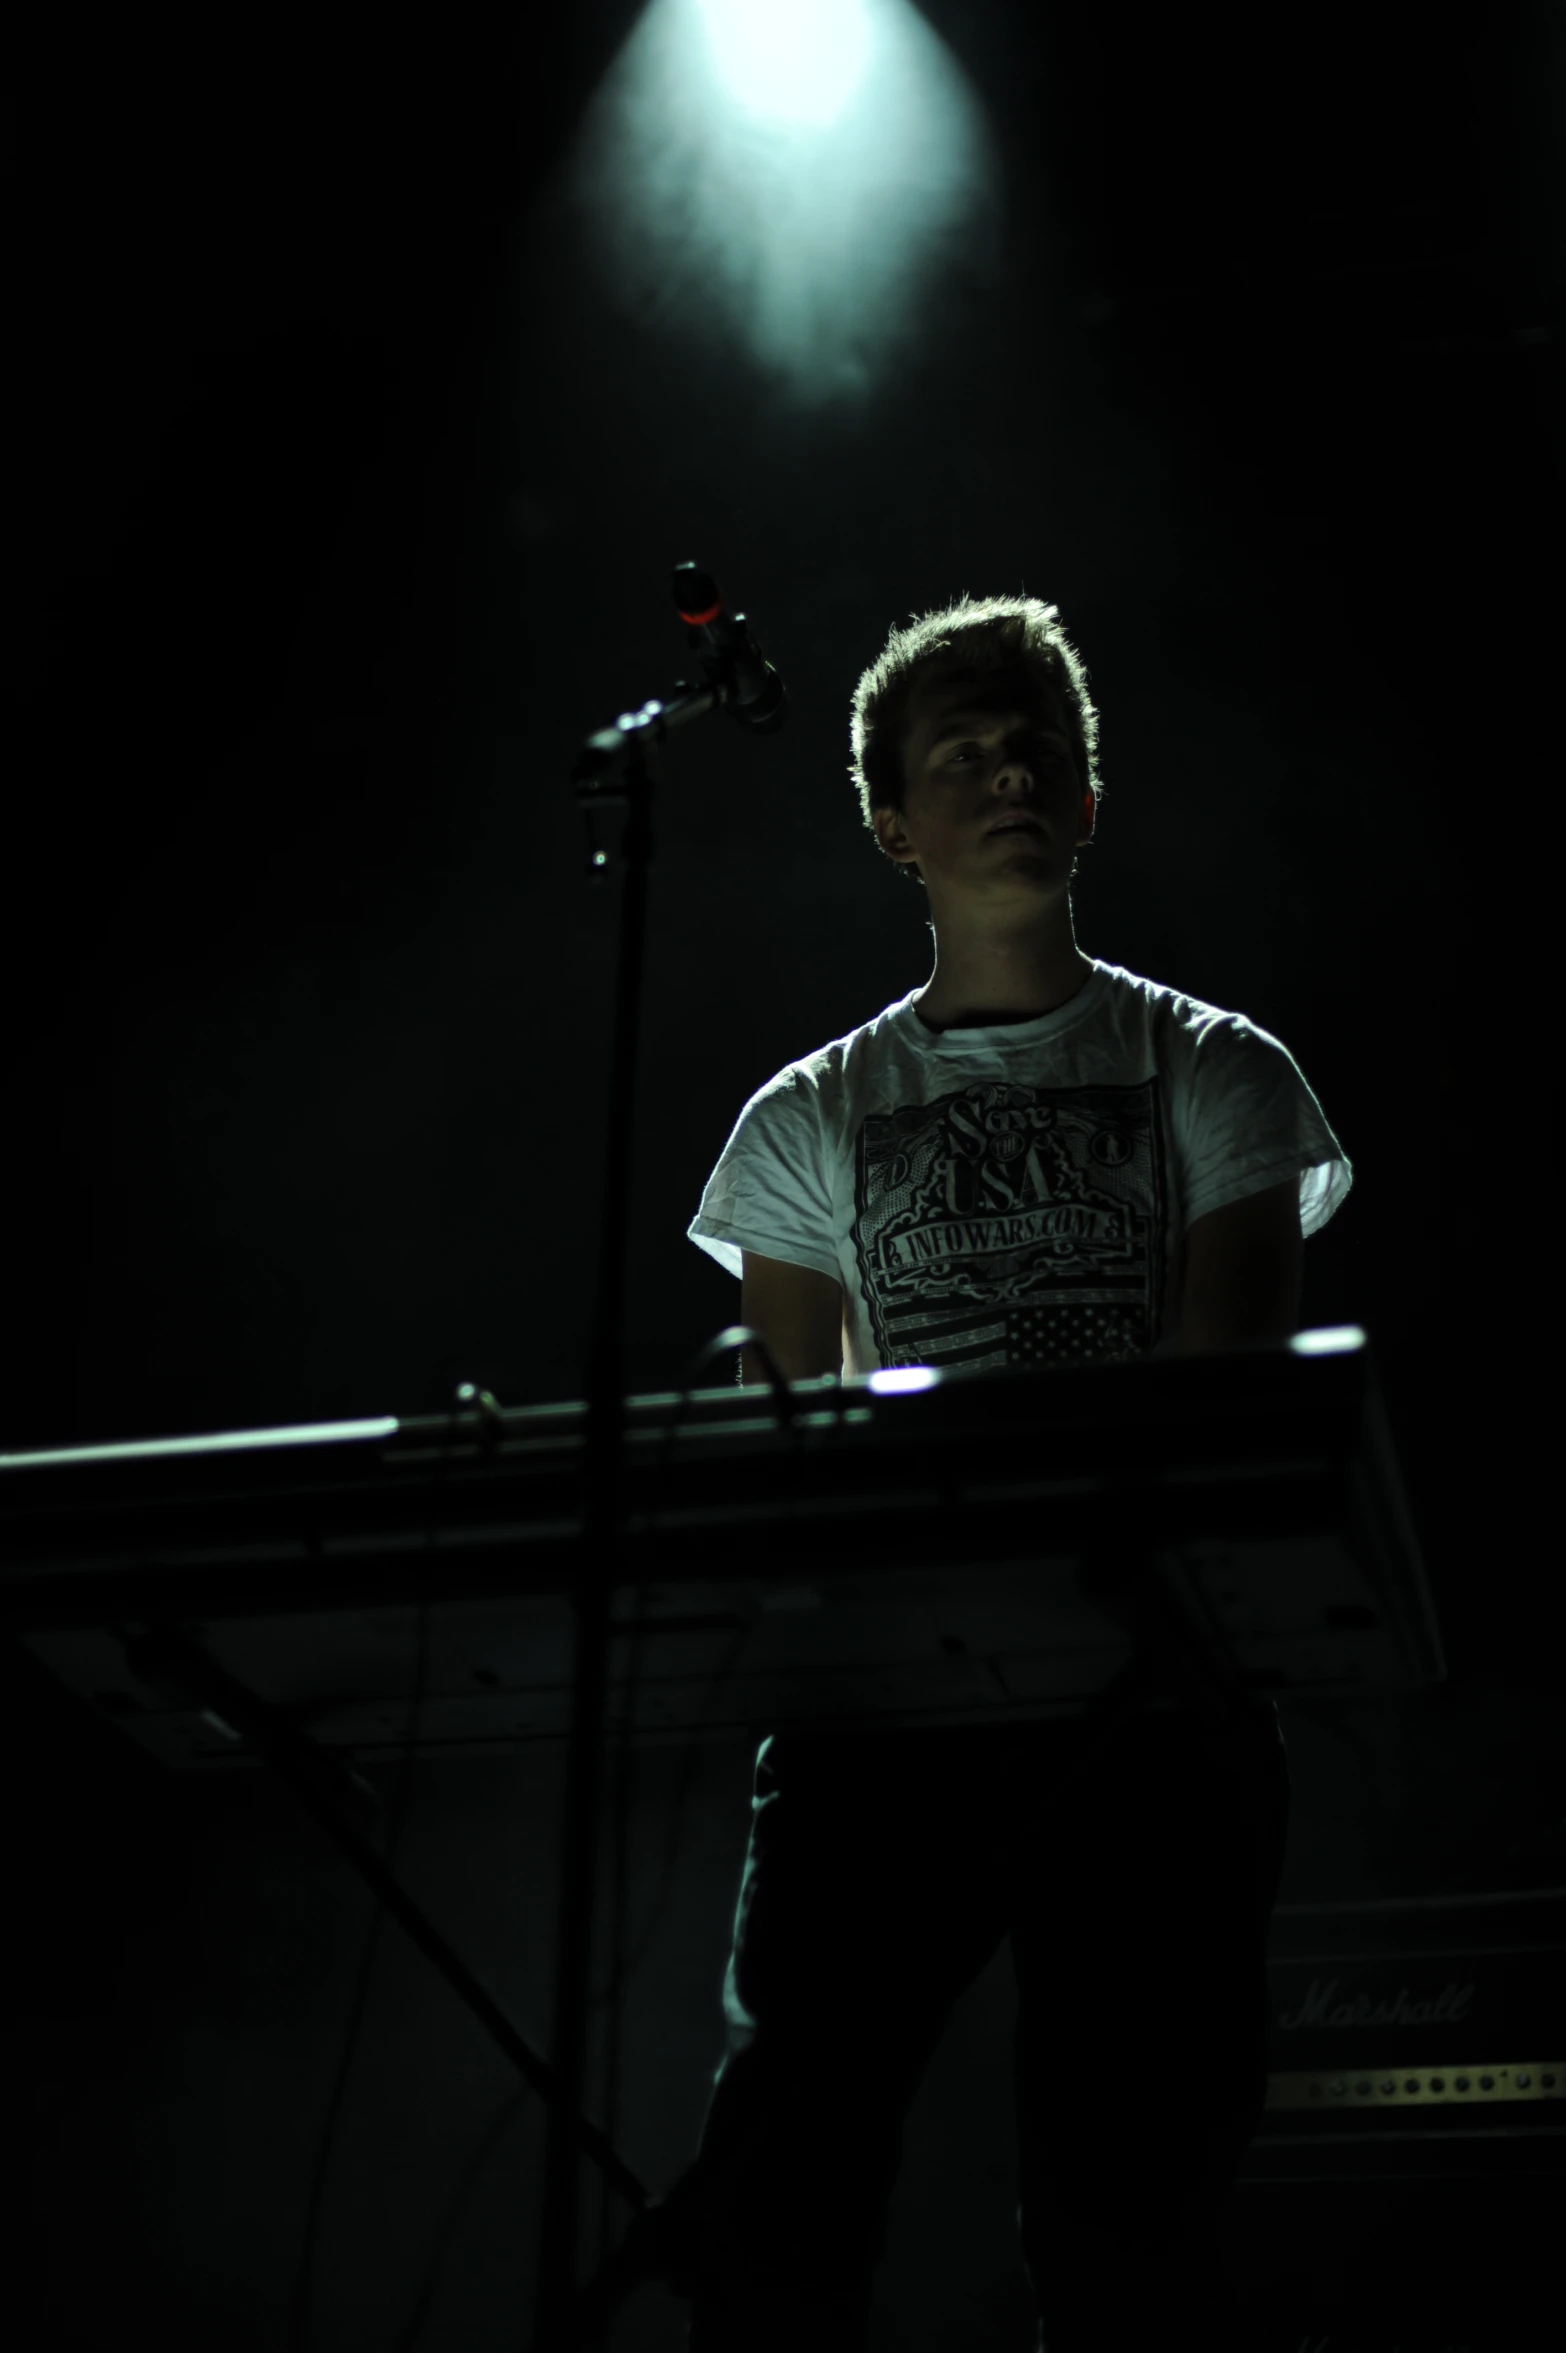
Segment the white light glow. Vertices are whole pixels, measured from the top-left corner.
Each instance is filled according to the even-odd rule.
[[[918,364],[929,336],[958,334],[974,293],[1005,285],[1003,202],[995,148],[972,84],[922,14],[902,0],[650,0],[589,101],[559,172],[529,214],[541,272],[585,285],[628,328],[661,336],[686,362],[708,361],[722,389],[731,344],[793,410],[857,412]],[[693,414],[704,392],[692,379]]]
[[[1292,1335],[1288,1344],[1294,1352],[1304,1355],[1318,1355],[1351,1351],[1363,1347],[1368,1336],[1361,1327],[1350,1325],[1315,1329]]]
[[[759,118],[826,125],[844,110],[863,76],[874,45],[865,9],[857,0],[698,0],[714,59],[731,94]]]
[[[867,1376],[866,1387],[878,1394],[893,1394],[926,1389],[936,1384],[939,1378],[937,1371],[927,1367],[880,1368]]]

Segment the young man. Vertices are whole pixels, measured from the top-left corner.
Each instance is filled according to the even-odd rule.
[[[789,1379],[920,1362],[945,1368],[1092,1362],[1285,1338],[1297,1324],[1303,1238],[1326,1222],[1347,1192],[1352,1171],[1296,1063],[1278,1040],[1245,1019],[1086,955],[1075,945],[1069,885],[1095,827],[1097,722],[1081,664],[1050,606],[1018,597],[961,604],[895,635],[855,692],[852,773],[881,850],[927,889],[937,952],[930,980],[859,1028],[784,1069],[749,1101],[708,1183],[689,1235],[743,1280],[741,1321],[760,1331]]]
[[[1218,2212],[1266,2097],[1265,1937],[1285,1844],[1289,1784],[1275,1708],[1268,1702],[1217,1743],[1178,1703],[1132,1720],[1089,1774],[1071,1774],[1071,1725],[775,1737],[763,1742],[724,1999],[728,2035],[694,2171],[703,2189],[683,2274],[693,2301],[691,2353],[863,2353],[905,2113],[950,2006],[1009,1934],[1018,1982],[1019,2229],[1049,2353],[1160,2343],[1177,2327],[1213,2352],[1241,2342],[1217,2255]],[[1352,1170],[1288,1049],[1244,1018],[1083,954],[1074,940],[1069,887],[1098,810],[1097,714],[1055,606],[1004,597],[956,604],[895,633],[854,694],[851,772],[880,849],[926,888],[937,952],[931,978],[858,1028],[784,1069],[747,1103],[707,1185],[690,1236],[743,1280],[742,1313],[790,1380],[916,1364],[970,1372],[1028,1364],[1073,1366],[1286,1339],[1298,1322],[1303,1241],[1345,1198]],[[1139,2068],[1181,2084],[1179,2095],[1136,2095]]]

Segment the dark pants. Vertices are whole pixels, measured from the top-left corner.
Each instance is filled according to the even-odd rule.
[[[1136,1715],[1087,1763],[1069,1725],[867,1732],[847,1739],[773,1736],[757,1752],[751,1826],[724,1989],[727,2041],[697,2155],[703,2202],[692,2291],[691,2353],[863,2352],[907,2111],[952,2005],[1010,1935],[1018,1998],[1014,2059],[1021,2245],[1050,2353],[1167,2342],[1174,2324],[1210,2349],[1241,2342],[1217,2252],[1218,2213],[1264,2106],[1266,2079],[1265,1939],[1287,1840],[1289,1780],[1277,1711],[1266,1701],[1217,1735],[1187,1711]]]

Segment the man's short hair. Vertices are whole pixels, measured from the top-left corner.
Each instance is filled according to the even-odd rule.
[[[1104,790],[1097,770],[1098,714],[1088,692],[1086,668],[1060,625],[1058,607],[1035,598],[1002,595],[978,600],[964,597],[912,620],[906,629],[893,628],[883,651],[859,679],[852,701],[850,774],[858,791],[863,821],[873,831],[873,809],[904,806],[904,740],[916,687],[927,682],[982,678],[997,671],[1021,668],[1054,694],[1061,706],[1079,777],[1098,803]],[[904,869],[920,879],[916,862]]]

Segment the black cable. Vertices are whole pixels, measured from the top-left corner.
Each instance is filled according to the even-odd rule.
[[[344,2099],[362,2028],[366,1997],[385,1912],[385,1896],[377,1895],[365,1945],[342,2053],[330,2098],[306,2219],[304,2238],[290,2315],[288,2343],[293,2353],[309,2353],[309,2304],[321,2210]],[[433,1511],[422,1560],[424,1570],[417,1601],[415,1678],[390,1810],[388,1834],[383,1859],[388,1873],[394,1873],[397,1855],[411,1809],[415,1753],[428,1676],[430,1591],[429,1572],[438,1532],[438,1512]],[[477,1402],[491,1440],[499,1414],[493,1398],[465,1383],[457,1388],[452,1411],[453,1424],[462,1405]],[[448,1460],[444,1453],[438,1458],[433,1500],[440,1498]]]
[[[674,1439],[697,1385],[696,1376],[720,1354],[739,1346],[753,1346],[768,1375],[769,1385],[797,1454],[799,1443],[795,1400],[764,1338],[748,1326],[726,1327],[699,1350],[686,1369],[685,1386],[678,1396],[654,1464],[645,1512],[650,1535],[659,1507],[659,1493],[666,1483]],[[633,1606],[632,1643],[627,1672],[627,1717],[621,1736],[622,1748],[631,1723],[638,1661],[645,1624],[646,1580],[637,1580]],[[671,1881],[672,1854],[666,1856],[654,1910],[627,1968],[627,1975],[644,1961],[665,1908]],[[701,1747],[700,1730],[688,1736],[682,1750],[671,1831],[676,1833]],[[708,1689],[709,1698],[723,1689],[752,1631],[752,1623],[743,1624],[717,1666]],[[611,1998],[617,1986],[613,1980],[590,1999],[594,2010]]]
[[[639,1657],[645,1629],[646,1579],[636,1580],[625,1711],[617,1749],[612,1803],[615,1809],[616,1841],[611,1869],[611,1944],[608,1983],[589,1999],[592,2012],[610,2003],[610,2043],[606,2060],[607,2090],[600,2111],[604,2133],[612,2139],[618,2082],[618,2024],[625,1987],[651,1950],[671,1893],[682,1825],[700,1751],[704,1708],[681,1753],[675,1796],[652,1912],[629,1958],[624,1952],[631,1739]],[[645,1510],[649,1532],[655,1522],[677,1432],[688,1411],[702,1371],[722,1352],[749,1345],[755,1349],[783,1424],[798,1447],[795,1401],[765,1338],[748,1326],[727,1327],[699,1350],[689,1364],[654,1463]],[[512,2091],[483,2133],[440,2229],[400,2353],[413,2353],[434,2302],[456,2225],[527,2095],[526,2085]],[[637,2278],[654,2275],[642,2258],[650,2249],[646,2235],[638,2239],[628,2262],[622,2250],[623,2285],[608,2259],[613,2185],[605,2173],[600,2191],[600,2280],[581,2298],[589,2326],[605,2327],[616,2300]],[[715,1694],[727,1682],[753,1628],[742,1623],[717,1665],[709,1690]],[[579,2346],[585,2341],[580,2331],[569,2341]]]
[[[516,2085],[482,2133],[438,2233],[401,2348],[401,2353],[414,2353],[445,2271],[447,2258],[456,2227],[486,2167],[498,2149],[508,2127],[521,2110],[530,2092],[526,2083]]]
[[[610,1882],[611,1922],[608,1983],[589,2002],[590,2012],[608,2004],[608,2037],[599,2112],[604,2133],[614,2139],[619,2080],[619,2033],[625,1987],[650,1951],[667,1906],[685,1811],[701,1750],[700,1728],[688,1735],[681,1752],[663,1865],[658,1875],[653,1907],[635,1952],[627,1959],[624,1950],[631,1758],[640,1652],[644,1635],[648,1578],[635,1582],[623,1715],[616,1750],[612,1803],[615,1843]],[[721,1354],[751,1346],[762,1364],[774,1402],[797,1456],[800,1440],[795,1400],[765,1337],[749,1326],[726,1326],[691,1359],[653,1465],[644,1508],[646,1531],[651,1539],[679,1428],[689,1410],[701,1373]],[[600,2270],[609,2263],[613,2232],[613,2183],[600,2176],[598,2258]],[[723,1688],[750,1636],[752,1622],[740,1625],[708,1688],[710,1698]],[[609,2313],[598,2316],[592,2334],[580,2340],[591,2353],[602,2353]],[[697,1727],[707,1720],[704,1706]]]

